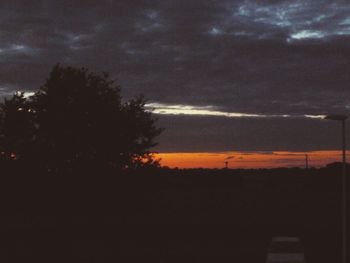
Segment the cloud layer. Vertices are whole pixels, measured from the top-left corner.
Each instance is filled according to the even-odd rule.
[[[350,41],[350,3],[343,1],[309,0],[231,1],[226,0],[218,1],[185,0],[85,1],[5,1],[0,2],[0,96],[6,96],[17,90],[35,90],[43,83],[53,65],[58,62],[66,65],[85,66],[95,71],[107,71],[121,83],[126,99],[142,93],[153,103],[169,105],[192,105],[196,107],[210,106],[221,112],[237,112],[247,114],[274,115],[318,115],[330,112],[350,113]],[[283,144],[288,137],[270,136],[256,131],[270,131],[279,123],[279,129],[291,133],[290,142],[284,146],[299,149],[306,148],[308,138],[301,139],[292,135],[310,132],[305,127],[312,127],[315,148],[337,148],[337,142],[327,143],[333,138],[322,135],[324,126],[321,122],[288,120],[281,121],[273,120],[250,122],[248,126],[242,122],[227,127],[225,118],[214,117],[162,116],[159,124],[170,130],[161,137],[160,149],[165,151],[174,149],[185,150],[197,149],[218,150],[229,147],[223,142],[207,142],[208,137],[215,132],[221,138],[231,138],[237,129],[245,129],[242,136],[235,139],[244,147],[259,150]],[[171,129],[187,129],[179,134],[172,134]],[[196,139],[190,143],[191,134],[196,134]]]

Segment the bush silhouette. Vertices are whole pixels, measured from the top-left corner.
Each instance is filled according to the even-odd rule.
[[[143,166],[157,165],[158,161],[154,159],[150,149],[157,144],[154,141],[155,137],[160,134],[161,130],[155,126],[155,120],[150,112],[145,110],[145,99],[141,96],[122,103],[120,88],[106,73],[100,75],[90,72],[85,68],[64,67],[57,64],[53,69],[45,84],[32,96],[26,98],[23,93],[16,93],[11,99],[6,99],[0,106],[0,143],[2,159],[11,160],[15,159],[27,163],[38,165],[51,172],[68,171],[88,167],[93,167],[118,169],[133,168]]]

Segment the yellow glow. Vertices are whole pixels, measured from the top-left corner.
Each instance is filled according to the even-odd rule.
[[[212,106],[203,106],[181,105],[176,105],[156,103],[150,103],[145,105],[147,109],[150,109],[153,113],[157,114],[166,115],[188,115],[211,116],[216,116],[232,118],[302,118],[323,119],[326,115],[299,115],[277,114],[265,114],[251,113],[231,112],[219,111],[216,107]]]
[[[161,165],[173,168],[177,167],[180,168],[224,168],[226,159],[228,162],[228,168],[266,168],[289,167],[305,167],[305,154],[308,154],[309,158],[309,167],[320,167],[325,165],[328,163],[341,161],[341,151],[324,151],[296,152],[278,151],[276,152],[237,152],[189,153],[159,153],[156,157],[161,158]]]

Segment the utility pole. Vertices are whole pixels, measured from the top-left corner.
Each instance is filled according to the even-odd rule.
[[[308,154],[305,154],[305,168],[308,169],[309,167],[309,158]]]
[[[347,185],[346,164],[346,121],[348,117],[344,115],[337,115],[331,114],[333,115],[327,115],[324,119],[339,121],[341,122],[342,142],[342,208],[343,212],[342,221],[342,246],[343,244],[342,251],[342,263],[347,263]]]

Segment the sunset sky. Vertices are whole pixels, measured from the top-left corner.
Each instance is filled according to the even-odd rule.
[[[229,167],[259,167],[304,166],[305,151],[310,155],[310,165],[318,166],[340,159],[339,152],[341,142],[339,123],[323,120],[323,116],[329,113],[350,114],[350,2],[344,1],[309,0],[149,0],[121,1],[101,0],[72,1],[68,0],[14,1],[2,0],[0,4],[0,97],[7,97],[17,90],[31,92],[44,83],[53,65],[59,62],[65,65],[86,67],[95,72],[109,72],[112,77],[118,79],[125,100],[143,93],[148,99],[147,108],[153,111],[158,120],[158,126],[165,129],[155,150],[159,152],[163,165],[174,167],[223,167],[225,159],[232,156],[229,161]]]
[[[163,166],[183,168],[222,168],[226,167],[225,161],[227,161],[227,168],[234,169],[261,168],[299,167],[303,168],[306,167],[306,153],[307,155],[309,168],[313,167],[317,168],[325,166],[326,163],[339,162],[341,159],[341,153],[338,151],[314,151],[310,152],[211,152],[207,153],[203,152],[195,153],[160,153],[157,157],[161,158],[161,162]]]

